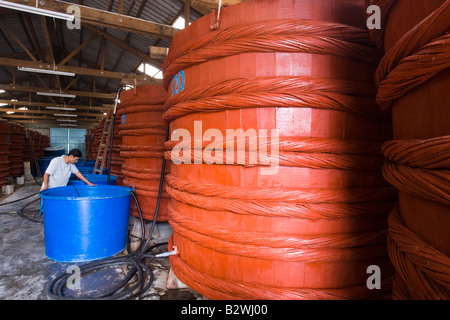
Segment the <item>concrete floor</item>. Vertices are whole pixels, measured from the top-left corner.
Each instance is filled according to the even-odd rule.
[[[13,194],[0,197],[0,300],[49,300],[53,298],[47,294],[49,285],[54,278],[67,270],[70,264],[53,261],[45,256],[44,226],[41,218],[37,214],[39,207],[39,198],[37,194],[41,186],[34,181],[27,181],[25,185],[17,187]],[[202,300],[203,298],[200,294],[186,287],[181,283],[174,287],[170,285],[167,288],[169,273],[172,281],[172,275],[168,258],[153,259],[148,264],[154,273],[154,282],[148,291],[144,293],[142,299],[153,300]],[[80,290],[83,297],[89,292],[106,288],[123,278],[123,267],[118,266],[109,270],[105,270],[91,274],[83,283]],[[150,245],[167,241],[172,231],[170,225],[166,222],[158,222],[154,234],[154,239],[150,240]],[[7,205],[1,205],[30,195],[32,197]],[[138,219],[130,216],[130,231]],[[130,236],[129,241],[132,245],[136,245],[139,239]],[[163,252],[168,249],[164,246],[154,253]],[[29,203],[32,203],[23,210],[21,209]],[[126,254],[123,252],[117,256]],[[71,295],[70,290],[66,294]]]

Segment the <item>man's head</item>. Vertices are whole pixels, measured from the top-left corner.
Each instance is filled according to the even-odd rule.
[[[68,155],[69,161],[69,162],[73,164],[77,162],[82,156],[82,152],[78,149],[74,149],[70,150]]]

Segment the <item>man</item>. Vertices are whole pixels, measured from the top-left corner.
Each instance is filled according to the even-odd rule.
[[[77,168],[75,164],[82,156],[82,152],[78,149],[72,149],[66,157],[65,155],[52,159],[47,168],[44,174],[43,179],[43,183],[41,189],[41,191],[51,188],[57,187],[66,186],[69,180],[72,173],[76,175],[80,179],[87,184],[93,187],[95,184],[90,183],[82,174]]]

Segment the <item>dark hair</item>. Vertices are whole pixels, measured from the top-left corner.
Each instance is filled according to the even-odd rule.
[[[71,156],[81,158],[82,156],[82,152],[78,149],[74,149],[70,150],[68,155]]]

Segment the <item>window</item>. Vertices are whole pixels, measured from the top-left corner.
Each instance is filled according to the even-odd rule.
[[[77,129],[55,128],[50,128],[50,147],[64,147],[66,155],[70,150],[75,148],[80,149],[85,157],[85,141],[86,129]]]
[[[139,71],[148,75],[153,78],[159,79],[163,79],[162,72],[161,70],[155,67],[150,64],[146,63],[142,63],[138,68]],[[144,69],[145,67],[145,71]]]
[[[184,18],[181,16],[179,16],[172,25],[172,27],[179,29],[184,29],[185,27],[185,18]],[[190,22],[189,25],[191,24]]]

